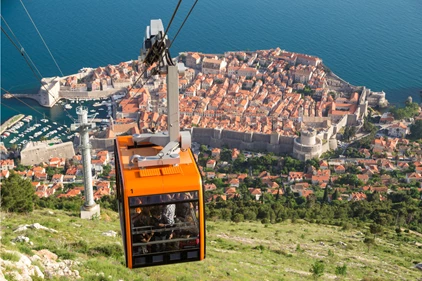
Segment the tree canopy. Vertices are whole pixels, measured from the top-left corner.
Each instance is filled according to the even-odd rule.
[[[422,120],[416,120],[415,123],[410,126],[410,130],[411,134],[410,133],[410,138],[414,140],[421,139],[422,139]]]
[[[352,126],[347,126],[344,131],[343,135],[344,139],[348,141],[356,135],[357,131],[356,127]]]
[[[394,116],[394,118],[398,120],[406,118],[410,118],[416,116],[419,112],[419,105],[416,103],[411,102],[407,102],[405,107],[395,107],[391,109],[391,111]]]
[[[24,179],[15,173],[11,173],[9,177],[2,182],[1,193],[1,201],[2,199],[1,209],[6,211],[15,212],[33,212],[34,202],[36,198],[35,194],[35,190],[32,185],[28,179]]]
[[[347,174],[340,176],[335,182],[335,184],[342,185],[352,185],[356,187],[364,185],[362,184],[364,183],[360,180],[359,180],[355,174]]]

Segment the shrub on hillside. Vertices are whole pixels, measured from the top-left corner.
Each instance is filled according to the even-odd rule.
[[[335,270],[336,275],[340,275],[345,276],[347,273],[347,265],[345,264],[342,266],[337,266]]]
[[[103,196],[100,200],[100,204],[102,208],[110,209],[116,212],[118,212],[118,210],[117,205],[118,207],[117,201],[117,197],[115,196]]]
[[[73,211],[79,211],[83,203],[82,197],[80,196],[73,197],[67,198],[58,198],[55,196],[50,196],[50,197],[38,199],[36,205],[41,208],[47,208],[60,210]]]
[[[313,265],[312,263],[310,270],[309,270],[312,274],[315,280],[322,276],[324,274],[325,266],[323,262],[324,261],[316,261]]]

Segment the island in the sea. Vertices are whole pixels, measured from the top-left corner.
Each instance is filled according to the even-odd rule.
[[[178,63],[183,63],[179,77],[180,101],[180,123],[182,128],[191,130],[193,141],[217,147],[227,146],[240,149],[265,151],[281,154],[287,153],[303,160],[319,157],[323,152],[337,148],[337,134],[347,126],[361,127],[370,107],[384,107],[387,103],[384,92],[373,92],[363,86],[354,86],[335,75],[318,57],[290,52],[277,48],[268,50],[227,52],[221,55],[192,52],[180,53],[177,59]],[[93,99],[114,96],[116,109],[108,129],[95,136],[107,142],[100,142],[106,146],[112,146],[112,138],[117,135],[131,131],[132,133],[146,130],[166,130],[166,75],[151,75],[153,67],[147,68],[139,61],[134,60],[104,67],[81,69],[78,74],[61,77],[45,78],[38,94],[30,97],[37,99],[42,106],[52,107],[59,99]],[[132,87],[134,81],[139,81],[136,86]]]

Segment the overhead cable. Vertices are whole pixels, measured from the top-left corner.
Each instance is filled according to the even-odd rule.
[[[56,65],[58,69],[61,74],[62,78],[64,75],[59,66],[53,55],[50,50],[41,34],[32,18],[29,13],[24,4],[22,1],[23,0],[20,0],[20,2],[25,10],[28,16],[35,28],[42,41],[47,49],[51,57]]]
[[[170,44],[170,46],[168,48],[169,50],[176,39],[183,27],[189,17],[191,13],[195,7],[198,1],[199,0],[196,0],[188,13],[180,27],[177,32]]]
[[[177,12],[182,1],[183,0],[179,0],[179,1],[174,11],[170,21],[169,24],[168,24],[163,37],[162,38],[160,44],[162,44],[167,34],[172,23]],[[146,71],[146,69],[145,69],[135,82],[132,85],[129,90],[131,90],[137,83],[141,78]],[[145,57],[148,57],[152,50],[152,48],[151,47]],[[162,53],[158,55],[161,56],[162,54]]]
[[[37,72],[38,72],[39,76],[43,77],[42,76],[40,72],[33,61],[32,60],[29,55],[24,49],[22,45],[16,36],[11,28],[8,24],[4,17],[1,15],[0,15],[2,19],[13,36],[17,42],[20,47],[21,51],[25,53],[31,63],[34,67]]]
[[[8,33],[4,30],[2,26],[0,26],[1,30],[6,36],[9,40],[22,56],[29,67],[34,75],[37,79],[41,85],[51,97],[55,100],[56,100],[56,97],[49,92],[48,88],[46,88],[44,84],[41,82],[42,78],[43,77],[38,76],[33,67],[30,63],[27,57],[25,52],[21,49],[19,47],[13,40]]]
[[[42,113],[32,106],[20,99],[16,96],[15,96],[8,91],[2,87],[1,86],[1,90],[5,91],[8,94],[12,95],[14,99],[15,98],[16,99],[30,108],[38,113],[43,116],[46,114]]]
[[[160,44],[162,44],[163,43],[168,32],[176,15],[182,1],[183,0],[179,0],[177,5],[168,24],[164,34],[161,40]],[[128,90],[128,92],[133,89],[145,73],[147,70],[147,68],[145,68],[138,78],[135,81],[130,87]],[[152,48],[151,47],[145,57],[149,57],[148,56],[152,50]],[[130,97],[127,103],[127,106],[133,98],[134,97]],[[159,55],[160,58],[164,52],[165,48]],[[144,83],[144,84],[148,82],[148,80],[153,76],[150,76]]]

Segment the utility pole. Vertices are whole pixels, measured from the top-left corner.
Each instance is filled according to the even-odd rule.
[[[95,203],[93,197],[92,175],[91,156],[91,146],[89,142],[89,131],[97,126],[88,119],[88,108],[83,106],[76,107],[76,112],[78,116],[78,122],[71,125],[71,131],[79,131],[81,142],[80,149],[82,153],[83,170],[84,182],[84,190],[85,200],[84,204],[81,208],[81,219],[91,219],[94,217],[99,217],[100,213],[100,206]]]

